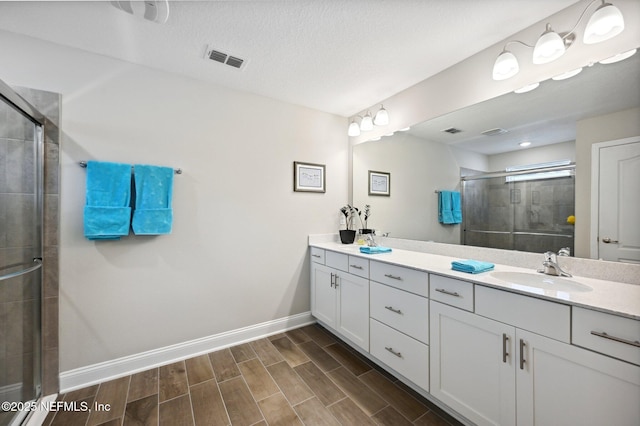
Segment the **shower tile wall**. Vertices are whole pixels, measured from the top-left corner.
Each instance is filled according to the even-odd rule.
[[[574,227],[566,223],[567,217],[574,214],[574,177],[545,180],[530,181],[507,184],[503,178],[472,180],[464,182],[463,212],[465,230],[464,243],[468,245],[533,252],[556,251],[563,247],[569,247],[573,253],[573,243]],[[557,234],[553,236],[528,235],[520,233],[532,233]]]
[[[42,326],[42,394],[47,395],[59,392],[58,334],[59,258],[59,147],[61,135],[59,130],[60,116],[61,95],[55,93],[26,88],[14,87],[15,91],[25,99],[46,117],[43,152],[44,160],[44,173],[43,180],[44,192],[43,207],[44,211],[43,236],[43,265],[42,306],[41,310]]]

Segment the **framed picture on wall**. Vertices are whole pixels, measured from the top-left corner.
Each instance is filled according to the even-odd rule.
[[[390,196],[390,173],[385,172],[373,171],[369,170],[369,177],[368,181],[369,195]]]
[[[325,184],[326,180],[325,173],[325,165],[320,164],[308,163],[294,161],[294,191],[299,192],[314,192],[325,193]]]

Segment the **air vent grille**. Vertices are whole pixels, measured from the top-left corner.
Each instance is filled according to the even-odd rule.
[[[490,129],[482,132],[481,134],[487,136],[493,136],[503,134],[509,132],[505,129],[501,128],[493,128],[495,129]]]
[[[208,47],[205,57],[209,59],[232,67],[237,69],[241,69],[246,64],[246,60],[240,58],[235,56],[230,55],[219,50]]]
[[[449,127],[451,128],[444,129],[441,131],[447,133],[454,134],[462,132],[462,130],[453,127]]]

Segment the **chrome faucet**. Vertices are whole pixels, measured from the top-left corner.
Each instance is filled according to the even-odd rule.
[[[543,273],[549,275],[557,276],[572,277],[572,275],[562,269],[558,263],[556,253],[549,251],[544,253],[545,259],[543,263],[543,269],[538,270],[539,273]],[[562,256],[567,256],[565,249],[561,249],[559,253]]]
[[[367,245],[370,247],[376,247],[377,245],[377,244],[374,239],[373,234],[369,233],[371,234],[367,234]]]

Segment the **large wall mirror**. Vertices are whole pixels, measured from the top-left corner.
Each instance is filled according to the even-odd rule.
[[[477,244],[464,231],[482,218],[490,231],[505,232],[500,226],[511,226],[510,231],[530,233],[529,245],[503,246],[498,240],[487,246],[537,252],[545,251],[547,242],[535,234],[556,234],[572,237],[574,225],[567,222],[582,197],[590,197],[590,190],[573,185],[574,174],[557,179],[534,179],[519,186],[510,185],[503,176],[493,183],[477,180],[473,188],[462,188],[461,175],[502,171],[508,167],[547,163],[564,159],[575,164],[576,169],[590,180],[591,164],[580,164],[580,150],[591,150],[591,141],[582,141],[576,134],[582,123],[595,123],[601,134],[617,134],[615,130],[633,120],[640,123],[640,52],[625,60],[609,64],[596,63],[585,66],[579,74],[567,79],[542,81],[537,89],[524,93],[510,93],[412,126],[410,130],[383,137],[379,140],[361,143],[353,147],[353,203],[357,206],[371,205],[370,227],[379,235],[388,233],[392,237],[450,243]],[[462,225],[443,225],[438,222],[438,190],[462,191],[465,221]],[[369,195],[368,171],[389,172],[391,185],[388,196]],[[575,247],[576,256],[588,257],[589,247]],[[570,245],[574,254],[572,243],[559,237],[552,245]],[[511,220],[501,218],[498,213],[508,209]],[[474,207],[470,203],[474,198],[483,200]],[[520,147],[521,142],[530,142],[528,147]]]

